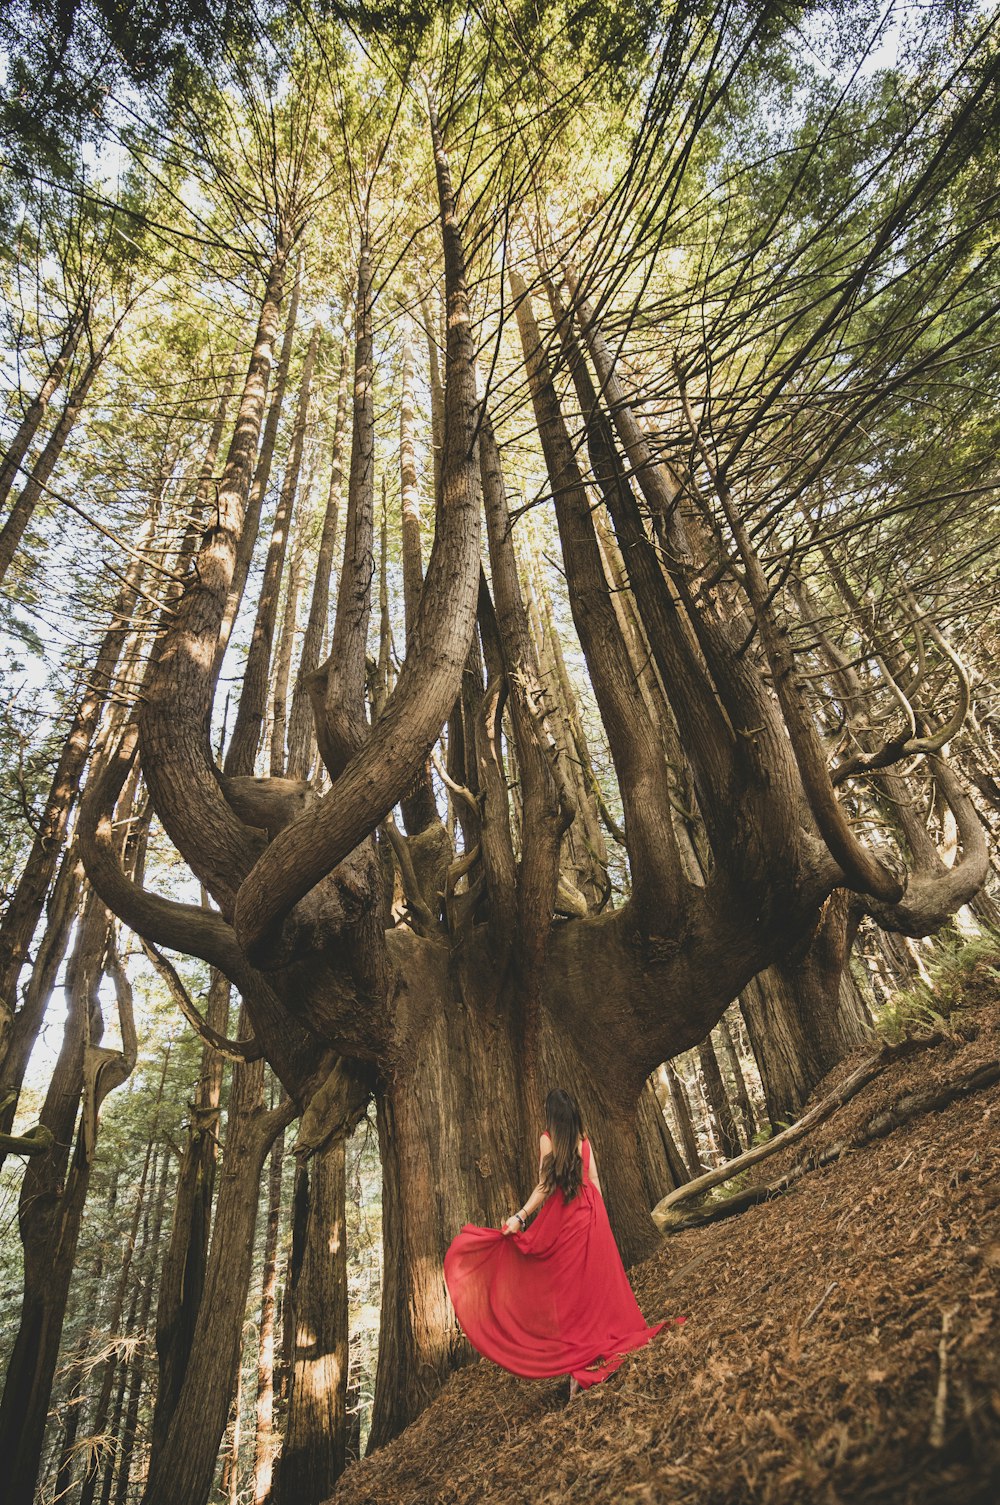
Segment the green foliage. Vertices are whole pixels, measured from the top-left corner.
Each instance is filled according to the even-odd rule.
[[[68,0],[54,7],[32,0],[14,0],[0,9],[0,43],[8,58],[5,85],[0,94],[0,139],[6,143],[9,167],[28,176],[36,165],[63,177],[75,173],[74,155],[82,143],[99,138],[111,89],[167,86],[172,75],[185,69],[192,54],[209,67],[229,51],[249,48],[270,10],[266,0],[143,0],[139,5],[116,0]]]
[[[927,964],[930,981],[920,980],[910,987],[897,993],[879,1012],[876,1019],[877,1033],[894,1044],[911,1035],[939,1031],[947,1034],[952,1027],[952,1016],[973,1000],[973,984],[985,980],[1000,985],[1000,935],[987,928],[976,938],[954,937],[939,942]]]

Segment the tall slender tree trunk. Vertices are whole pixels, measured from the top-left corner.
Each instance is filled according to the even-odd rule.
[[[153,1200],[151,1242],[152,1256],[145,1271],[134,1334],[136,1342],[128,1367],[128,1400],[118,1453],[118,1467],[113,1505],[126,1505],[133,1466],[140,1405],[150,1343],[150,1316],[155,1285],[156,1265],[166,1205],[170,1156],[165,1153],[161,1165],[159,1180]]]
[[[401,524],[404,619],[408,644],[416,618],[423,582],[420,497],[415,445],[415,358],[411,332],[408,326],[403,348],[400,423]],[[400,804],[406,831],[412,835],[421,833],[439,820],[433,789],[430,764],[428,760]]]
[[[281,1218],[282,1179],[284,1160],[284,1132],[277,1137],[271,1152],[268,1191],[268,1205],[263,1256],[262,1295],[258,1335],[258,1352],[255,1449],[253,1495],[254,1505],[266,1505],[271,1491],[278,1440],[274,1425],[275,1317],[276,1308],[278,1236]]]
[[[148,1241],[149,1220],[147,1186],[155,1171],[156,1146],[152,1134],[147,1146],[129,1228],[125,1240],[118,1277],[108,1314],[109,1351],[102,1368],[101,1386],[94,1409],[91,1431],[95,1437],[102,1437],[107,1426],[115,1375],[122,1363],[119,1353],[119,1341],[123,1335],[122,1321],[134,1260],[144,1252]],[[99,1476],[100,1454],[95,1449],[86,1464],[82,1482],[79,1505],[92,1505]],[[157,1098],[155,1123],[157,1123],[172,1049],[168,1045],[164,1057]],[[138,1252],[137,1246],[140,1224],[145,1215],[143,1250]],[[136,1301],[131,1315],[134,1322]],[[137,1280],[132,1289],[138,1291]]]
[[[95,1495],[98,1471],[102,1466],[100,1505],[110,1505],[125,1410],[128,1366],[125,1354],[116,1354],[114,1396],[98,1434],[95,1427],[96,1447],[85,1480],[81,1500],[91,1501]],[[119,1336],[124,1341],[135,1331],[139,1306],[142,1294],[142,1280],[137,1272],[130,1284],[128,1304]],[[149,1252],[152,1222],[150,1199],[147,1198],[142,1208],[141,1231],[133,1262],[136,1272],[144,1268]],[[153,1145],[150,1167],[151,1182],[155,1183],[159,1161],[159,1148]]]
[[[237,1505],[240,1491],[240,1457],[242,1442],[243,1380],[242,1364],[238,1360],[235,1381],[235,1391],[232,1404],[232,1429],[229,1445],[224,1459],[220,1484],[228,1505]]]
[[[69,1375],[64,1411],[65,1418],[54,1489],[54,1496],[57,1501],[70,1489],[73,1474],[80,1420],[84,1405],[84,1383],[88,1373],[87,1356],[94,1337],[93,1329],[88,1326],[79,1340],[68,1367]],[[99,1246],[94,1263],[88,1290],[83,1291],[83,1310],[89,1314],[98,1308],[104,1275],[105,1246]],[[114,1221],[117,1205],[119,1176],[116,1170],[112,1180],[104,1212],[110,1221]]]
[[[60,349],[47,374],[45,380],[26,410],[0,465],[0,509],[4,506],[52,397],[62,382],[74,353],[85,324],[85,313],[77,310],[67,324]]]
[[[224,766],[228,775],[251,775],[264,724],[271,654],[281,581],[300,472],[312,377],[318,348],[319,324],[313,330],[303,367],[291,444],[274,518],[270,543],[232,738]]]
[[[211,1490],[219,1445],[226,1428],[240,1360],[242,1331],[252,1265],[253,1237],[261,1175],[267,1154],[277,1135],[296,1111],[289,1103],[268,1112],[263,1105],[263,1063],[258,1061],[234,1065],[224,1151],[205,1283],[185,1372],[168,1426],[152,1447],[143,1505],[205,1505]],[[247,1033],[245,1019],[239,1033]]]
[[[751,1145],[757,1130],[757,1124],[735,1042],[727,1019],[724,1017],[719,1021],[718,1034],[733,1080],[734,1092],[742,1123],[747,1147]]]
[[[271,776],[279,778],[285,774],[286,762],[286,735],[289,687],[297,626],[298,607],[303,575],[301,533],[294,543],[289,567],[281,626],[276,647],[271,708],[269,768]]]
[[[228,594],[215,655],[214,674],[218,674],[245,591],[259,530],[260,520],[271,471],[286,388],[298,316],[301,276],[301,263],[293,282],[271,399],[260,436],[260,450],[247,496],[244,521],[237,547],[233,579]]]
[[[713,1116],[720,1150],[724,1159],[732,1159],[740,1153],[741,1147],[735,1121],[711,1037],[707,1037],[698,1048],[698,1056],[709,1105]]]
[[[341,355],[331,459],[331,471],[318,552],[314,573],[309,615],[301,647],[299,669],[294,690],[288,742],[288,776],[294,778],[307,778],[313,760],[312,751],[315,739],[313,713],[307,687],[308,678],[319,664],[328,621],[334,553],[336,545],[342,492],[344,442],[347,426],[347,409],[350,365],[348,336],[345,332]]]
[[[8,1038],[7,1050],[0,1075],[3,1085],[0,1102],[6,1105],[0,1115],[0,1130],[10,1132],[28,1061],[54,990],[56,976],[68,949],[71,931],[79,912],[83,881],[83,870],[74,845],[65,853],[49,897],[45,927],[25,989],[22,1006],[15,1017]],[[5,1157],[5,1151],[0,1150],[0,1164]]]
[[[661,1069],[666,1090],[671,1103],[681,1140],[689,1178],[693,1179],[703,1171],[692,1120],[690,1106],[685,1088],[672,1062],[668,1060],[663,1065]]]
[[[31,1505],[35,1490],[55,1369],[93,1156],[96,1115],[102,1091],[100,1055],[99,1042],[102,1029],[99,988],[110,930],[107,912],[94,893],[88,894],[67,976],[68,1016],[63,1042],[39,1120],[52,1131],[54,1143],[49,1152],[28,1161],[19,1201],[19,1221],[24,1251],[24,1289],[20,1324],[10,1357],[0,1410],[0,1455],[9,1460],[8,1497],[11,1505]],[[135,1064],[135,1041],[131,1015],[118,994],[125,1055],[118,1058],[125,1068],[120,1074],[106,1073],[106,1089],[119,1084]]]
[[[151,1433],[151,1446],[155,1450],[163,1446],[175,1410],[188,1363],[205,1282],[205,1270],[216,1178],[218,1134],[224,1058],[208,1045],[203,1046],[199,1082],[177,1176],[172,1225],[161,1267],[156,1322],[156,1343],[159,1370]],[[225,1034],[228,1027],[231,986],[220,972],[210,974],[205,1021],[217,1034]]]
[[[0,922],[0,1104],[0,1132],[9,1132],[28,1058],[43,1017],[48,993],[32,988],[22,1010],[16,1011],[18,981],[56,869],[70,817],[103,708],[112,689],[144,573],[141,558],[132,561],[112,609],[111,620],[94,657],[85,670],[82,691],[62,747],[28,859]],[[155,497],[139,539],[138,555],[152,542],[160,507],[160,496]],[[54,895],[49,922],[57,929],[66,920],[65,892],[57,903]]]
[[[288,1412],[274,1495],[275,1505],[317,1505],[327,1497],[346,1462],[346,1406],[348,1367],[348,1315],[345,1204],[345,1144],[340,1136],[296,1169],[293,1208],[293,1242],[289,1270],[289,1315],[293,1336]]]
[[[91,386],[99,370],[110,343],[110,335],[91,355],[70,395],[55,427],[33,467],[28,479],[0,529],[0,584],[5,577],[36,507],[43,498],[49,481],[69,437],[82,411]]]

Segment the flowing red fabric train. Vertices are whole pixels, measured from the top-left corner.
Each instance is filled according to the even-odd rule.
[[[444,1259],[445,1278],[461,1328],[478,1352],[521,1377],[538,1378],[572,1374],[583,1388],[608,1378],[632,1350],[640,1348],[669,1324],[663,1322],[647,1326],[633,1294],[616,1245],[602,1197],[589,1179],[590,1146],[586,1139],[582,1142],[583,1186],[569,1203],[557,1187],[549,1196],[528,1230],[508,1236],[495,1229],[466,1225],[451,1244]]]

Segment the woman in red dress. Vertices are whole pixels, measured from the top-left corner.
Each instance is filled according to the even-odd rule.
[[[458,1320],[467,1338],[479,1352],[515,1374],[532,1379],[570,1374],[570,1395],[608,1377],[631,1351],[645,1344],[668,1324],[646,1325],[626,1276],[604,1205],[596,1163],[574,1099],[560,1088],[549,1093],[545,1105],[547,1131],[540,1136],[539,1180],[526,1204],[498,1230],[466,1225],[452,1243],[443,1261],[445,1277]]]

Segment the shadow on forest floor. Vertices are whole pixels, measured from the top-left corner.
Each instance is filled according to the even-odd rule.
[[[1000,1090],[995,1085],[926,1115],[796,1183],[785,1195],[717,1224],[667,1236],[658,1252],[629,1273],[647,1320],[685,1312],[689,1323],[637,1352],[613,1378],[566,1404],[566,1381],[523,1382],[482,1361],[458,1373],[420,1419],[392,1444],[348,1470],[332,1499],[338,1505],[464,1505],[468,1502],[632,1502],[636,1505],[729,1505],[980,1505],[1000,1500],[1000,1336],[996,1297],[1000,1272]],[[897,1062],[809,1136],[810,1149],[849,1137],[906,1093],[937,1087],[1000,1055],[1000,985],[985,965],[972,973],[949,1040]],[[767,1179],[790,1167],[802,1150],[791,1146],[757,1169]],[[842,1079],[866,1053],[860,1050],[817,1088],[816,1098]]]

